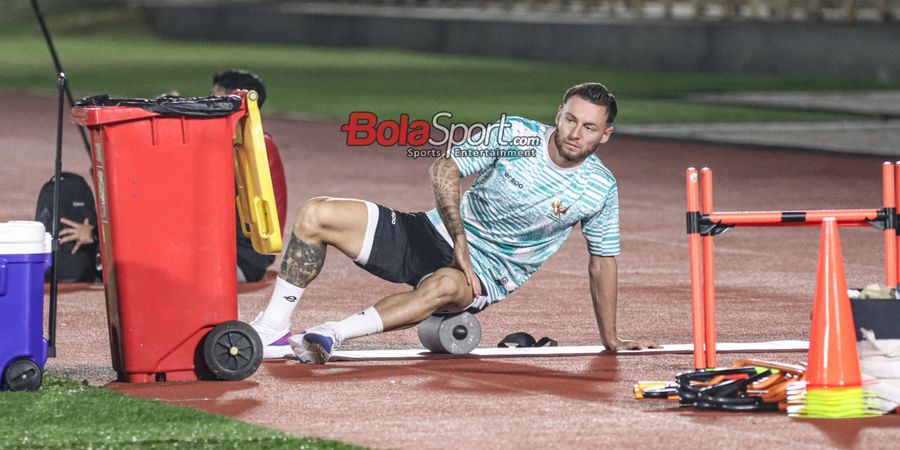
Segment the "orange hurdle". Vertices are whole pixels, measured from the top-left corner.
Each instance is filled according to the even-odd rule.
[[[883,207],[879,209],[855,209],[792,211],[713,212],[712,170],[705,167],[699,171],[693,167],[686,170],[687,204],[687,229],[690,253],[692,332],[694,351],[694,364],[696,369],[716,367],[715,271],[714,266],[714,237],[732,227],[767,227],[820,226],[824,219],[833,217],[838,226],[871,226],[883,229],[885,257],[885,282],[887,286],[897,287],[900,276],[900,265],[897,260],[900,253],[900,241],[897,237],[897,226],[898,220],[896,202],[900,195],[900,163],[884,162],[882,171],[883,183]]]

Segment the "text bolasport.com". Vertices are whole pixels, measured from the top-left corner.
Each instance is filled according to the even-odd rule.
[[[542,140],[535,136],[510,136],[505,130],[511,128],[506,114],[501,114],[499,121],[489,124],[441,123],[440,119],[452,119],[452,113],[444,111],[434,114],[431,121],[419,120],[410,121],[409,114],[401,114],[399,120],[379,120],[377,115],[371,112],[351,112],[347,123],[341,125],[340,130],[347,134],[346,145],[351,146],[367,146],[375,144],[386,147],[407,146],[406,156],[411,158],[463,157],[535,157]],[[451,150],[445,152],[445,147]]]

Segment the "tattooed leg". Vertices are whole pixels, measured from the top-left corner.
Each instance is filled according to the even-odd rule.
[[[351,257],[358,255],[365,235],[368,217],[366,203],[356,200],[321,198],[311,199],[305,203],[293,228],[293,232],[284,253],[279,277],[291,284],[304,289],[320,273],[325,259],[326,246],[332,246]]]
[[[279,358],[292,353],[286,339],[290,334],[291,317],[297,307],[306,287],[320,272],[325,258],[325,243],[311,244],[301,241],[293,232],[284,254],[280,272],[275,281],[275,285],[268,305],[251,324],[262,340],[264,358]]]
[[[326,251],[326,245],[322,243],[309,244],[299,239],[293,232],[284,254],[280,270],[279,277],[291,284],[304,289],[320,272],[324,263]]]
[[[351,257],[358,255],[364,239],[367,223],[367,207],[365,203],[355,200],[320,198],[313,198],[304,204],[284,252],[279,275],[275,281],[275,285],[269,304],[251,325],[257,330],[264,342],[266,357],[281,357],[284,351],[291,352],[283,338],[290,328],[290,320],[306,288],[320,273],[324,263],[327,246],[331,246]]]

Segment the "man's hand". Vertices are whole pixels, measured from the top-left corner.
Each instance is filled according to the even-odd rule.
[[[466,239],[456,241],[453,252],[453,261],[450,266],[456,268],[463,272],[472,291],[473,299],[479,297],[481,294],[481,284],[479,278],[474,274],[467,246]]]
[[[71,252],[73,254],[77,253],[81,246],[94,243],[93,234],[94,226],[90,224],[87,218],[81,224],[65,218],[60,218],[60,222],[68,227],[59,231],[59,243],[62,244],[69,242],[76,242]]]
[[[634,350],[641,350],[649,348],[661,348],[657,343],[650,341],[619,340],[617,332],[616,323],[618,288],[617,263],[615,257],[591,256],[588,269],[589,273],[592,300],[602,343],[607,351]]]
[[[616,339],[612,342],[604,342],[603,344],[607,351],[612,351],[614,352],[622,350],[643,350],[651,348],[655,349],[662,347],[653,341],[623,340]]]

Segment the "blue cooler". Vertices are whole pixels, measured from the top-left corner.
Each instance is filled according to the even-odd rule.
[[[2,374],[0,381],[0,390],[36,390],[41,386],[43,368],[48,356],[48,342],[43,335],[44,273],[51,265],[51,240],[42,223],[27,221],[12,221],[0,224],[0,328],[2,335],[0,342],[0,367]]]

